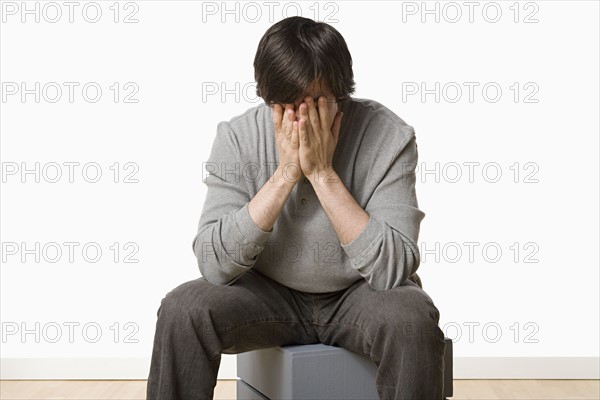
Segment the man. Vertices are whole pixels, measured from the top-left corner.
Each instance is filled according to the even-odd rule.
[[[331,26],[300,17],[290,17],[270,27],[259,43],[254,63],[258,94],[265,102],[226,122],[220,122],[206,168],[208,189],[193,247],[202,277],[182,284],[167,294],[159,309],[147,391],[148,399],[207,399],[213,396],[221,355],[292,344],[326,343],[369,356],[378,366],[376,386],[381,399],[443,399],[443,376],[444,334],[438,326],[439,312],[430,297],[423,291],[416,273],[420,260],[417,244],[420,224],[425,215],[418,207],[415,191],[415,169],[418,156],[414,129],[384,106],[372,100],[353,98],[354,84],[351,57],[343,37]]]

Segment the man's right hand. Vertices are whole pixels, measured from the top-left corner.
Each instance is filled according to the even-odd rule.
[[[298,123],[295,119],[294,104],[285,105],[285,108],[275,103],[272,107],[275,130],[277,150],[279,157],[279,165],[271,177],[254,196],[248,204],[248,211],[253,222],[263,231],[272,231],[274,225],[295,185],[303,177],[299,157],[299,138]]]
[[[272,106],[273,121],[275,130],[277,149],[279,157],[279,165],[277,168],[281,170],[286,181],[293,183],[298,182],[302,177],[302,173],[299,156],[299,134],[298,125],[293,104],[286,104],[284,109],[279,103]]]

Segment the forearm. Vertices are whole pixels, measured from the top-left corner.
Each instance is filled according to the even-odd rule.
[[[368,213],[356,202],[337,174],[329,172],[327,181],[322,180],[313,182],[313,187],[340,240],[342,246],[349,257],[354,268],[369,282],[370,286],[376,290],[386,290],[403,285],[411,274],[419,267],[419,255],[418,250],[408,237]]]
[[[279,165],[272,176],[262,187],[251,200],[248,205],[249,214],[256,225],[265,231],[271,231],[276,220],[288,199],[291,192],[296,183],[284,175],[283,168]]]
[[[341,244],[345,245],[351,242],[357,237],[367,224],[370,215],[358,204],[335,171],[331,170],[316,179],[312,179],[311,182],[318,198],[340,240]]]

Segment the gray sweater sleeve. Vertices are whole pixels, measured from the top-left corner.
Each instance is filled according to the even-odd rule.
[[[425,215],[418,207],[415,186],[416,178],[415,169],[417,165],[418,153],[414,132],[411,127],[411,132],[401,147],[395,153],[381,181],[370,198],[365,208],[370,217],[366,226],[353,241],[345,245],[341,245],[351,261],[352,265],[368,282],[376,290],[385,290],[404,285],[407,279],[419,268],[420,256],[417,244],[421,222]]]
[[[264,244],[274,232],[261,230],[251,218],[248,211],[248,203],[251,199],[242,171],[244,167],[240,161],[240,151],[237,139],[228,122],[220,122],[217,127],[217,132],[208,161],[203,166],[203,170],[206,175],[204,182],[208,188],[198,227],[198,231],[193,240],[192,245],[201,275],[214,284],[229,285],[254,266],[258,256],[264,249]]]

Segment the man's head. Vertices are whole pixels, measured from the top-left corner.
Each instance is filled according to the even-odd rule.
[[[333,117],[338,109],[337,103],[347,99],[355,90],[352,67],[352,59],[344,39],[339,32],[328,24],[301,17],[289,17],[271,26],[260,40],[254,61],[255,77],[257,84],[257,95],[262,98],[267,105],[278,104],[295,104],[296,111],[306,96],[316,98],[323,96],[327,97],[329,114]]]

